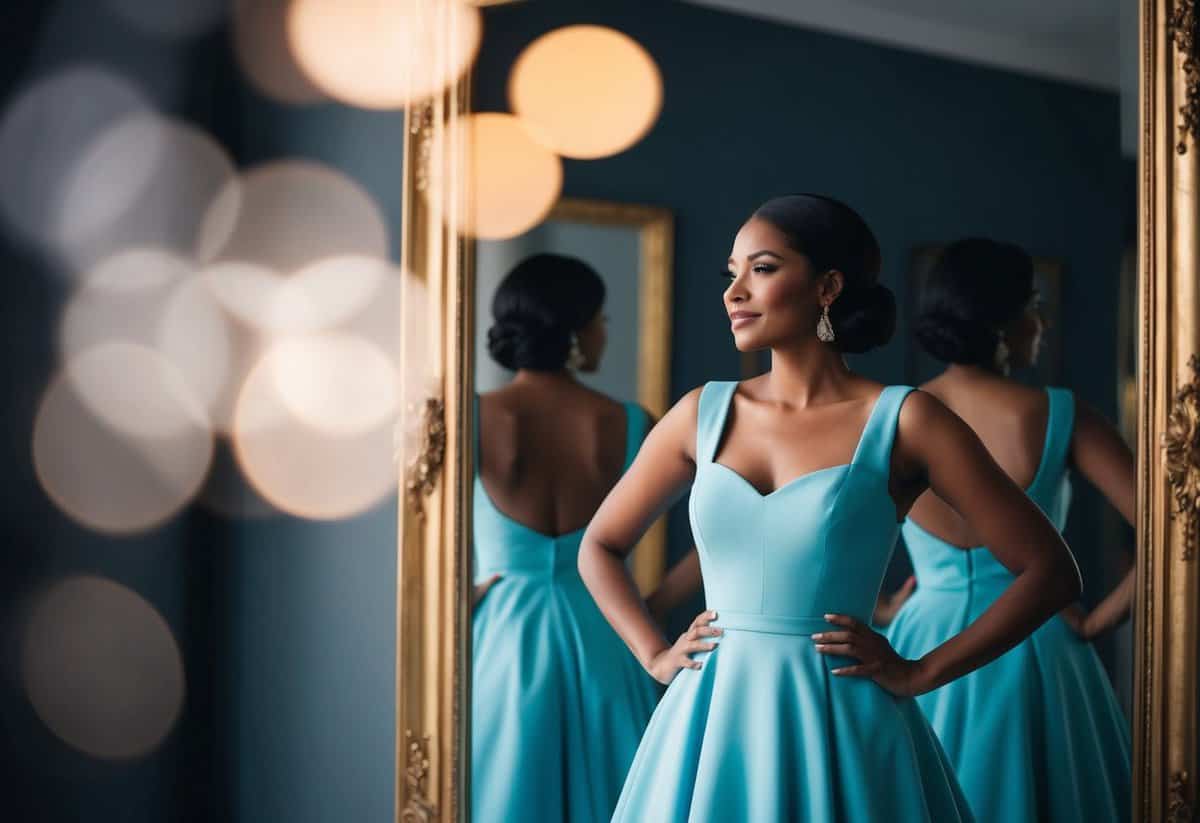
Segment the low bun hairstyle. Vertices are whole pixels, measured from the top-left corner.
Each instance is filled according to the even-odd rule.
[[[1024,309],[1034,292],[1033,261],[1029,254],[1017,246],[983,238],[966,238],[947,246],[930,271],[922,292],[914,333],[919,344],[934,358],[949,363],[990,366],[993,362],[1001,330],[1010,324]]]
[[[575,258],[553,254],[538,254],[521,261],[505,276],[494,295],[491,308],[494,322],[488,331],[488,351],[492,358],[504,368],[511,370],[555,371],[564,367],[568,358],[571,334],[580,330],[594,319],[604,302],[605,288],[603,281],[593,268]]]
[[[790,246],[807,257],[817,275],[835,269],[843,274],[843,289],[829,309],[836,339],[830,344],[840,352],[861,353],[886,344],[894,334],[896,322],[896,300],[891,290],[879,282],[881,255],[877,239],[862,217],[850,207],[832,198],[811,194],[798,194],[775,198],[762,205],[752,216],[770,223],[787,237]]]

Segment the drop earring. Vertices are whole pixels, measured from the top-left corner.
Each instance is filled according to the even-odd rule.
[[[823,306],[822,313],[817,324],[817,336],[819,340],[825,343],[829,343],[834,341],[836,337],[829,315],[829,304]]]
[[[997,341],[993,358],[993,364],[996,371],[1005,376],[1009,376],[1010,370],[1009,358],[1010,356],[1010,350],[1006,342],[1004,330],[1000,330],[997,335]]]
[[[574,332],[571,332],[569,340],[569,349],[566,364],[567,368],[573,370],[580,370],[586,363],[586,359],[580,346],[578,335]]]

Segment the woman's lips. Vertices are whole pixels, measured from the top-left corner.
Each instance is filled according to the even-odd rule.
[[[758,319],[761,315],[756,313],[741,311],[730,313],[731,328],[735,330]]]

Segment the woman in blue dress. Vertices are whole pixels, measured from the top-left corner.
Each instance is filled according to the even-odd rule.
[[[605,345],[604,282],[582,261],[554,255],[536,255],[515,266],[496,291],[488,347],[493,358],[516,374],[507,386],[478,398],[474,505],[475,610],[473,617],[472,719],[472,823],[600,823],[610,818],[627,770],[660,691],[607,624],[578,576],[576,555],[585,524],[632,459],[650,422],[647,413],[635,404],[617,402],[580,384],[571,372],[595,370]]]
[[[1130,732],[1107,676],[1089,640],[1119,622],[1128,613],[1133,589],[1133,570],[1089,615],[1076,606],[1051,620],[1000,659],[918,699],[954,767],[976,818],[984,823],[1031,820],[1059,823],[1129,820],[1131,812]],[[972,237],[949,246],[929,275],[914,333],[928,353],[949,364],[945,372],[922,387],[968,422],[997,462],[1061,530],[1070,502],[1069,468],[1086,478],[1131,522],[1135,501],[1134,460],[1115,428],[1064,388],[1032,389],[1007,378],[1008,368],[1031,366],[1036,360],[1042,328],[1031,257],[1018,247]],[[902,529],[918,586],[887,628],[888,639],[900,654],[917,658],[974,622],[1013,584],[1013,577],[988,538],[936,494],[926,493],[915,502]]]
[[[601,505],[583,537],[579,569],[605,615],[652,676],[669,687],[647,728],[614,813],[614,821],[669,823],[804,821],[955,821],[972,819],[945,755],[912,696],[926,693],[999,657],[1078,596],[1080,583],[1072,556],[1051,523],[994,463],[973,432],[933,396],[901,386],[882,386],[848,370],[843,354],[880,346],[892,336],[896,303],[879,281],[880,249],[865,222],[851,208],[823,196],[799,195],[770,200],[739,229],[729,259],[724,303],[738,350],[771,349],[771,372],[743,383],[711,383],[686,395],[649,434],[632,466]],[[938,491],[985,539],[1015,576],[1012,584],[977,621],[918,659],[904,659],[868,624],[903,515],[927,487]],[[625,568],[624,557],[659,513],[690,486],[691,523],[702,567],[707,609],[674,643],[662,637]]]

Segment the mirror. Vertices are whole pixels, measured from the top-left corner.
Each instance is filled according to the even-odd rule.
[[[479,241],[475,247],[476,360],[475,477],[473,486],[472,775],[475,787],[473,819],[524,819],[538,808],[557,808],[569,815],[599,815],[620,788],[621,774],[603,764],[633,750],[660,692],[607,625],[579,578],[575,562],[583,528],[596,503],[634,456],[648,427],[665,412],[669,378],[672,218],[665,208],[565,198],[532,230],[509,240]],[[628,568],[643,593],[653,592],[662,580],[667,523],[658,521],[628,557]],[[599,753],[600,771],[588,778],[565,766],[585,750]],[[496,763],[524,760],[528,772],[521,784]],[[563,708],[585,705],[585,694],[610,696],[579,713]],[[548,471],[551,486],[573,487],[561,498],[538,482]],[[524,706],[516,723],[507,708],[514,701]],[[536,503],[558,497],[559,510]],[[573,506],[572,495],[590,499]]]
[[[485,393],[502,388],[514,375],[488,353],[488,334],[494,322],[491,310],[497,289],[507,274],[520,263],[537,254],[557,254],[584,261],[599,275],[604,287],[602,310],[607,326],[606,342],[594,369],[577,373],[582,385],[611,397],[636,401],[655,419],[665,413],[668,395],[671,334],[672,219],[668,210],[647,206],[581,199],[560,199],[545,220],[526,233],[507,240],[479,241],[475,247],[475,304],[479,309],[475,332],[476,392]],[[633,572],[642,590],[651,592],[661,579],[666,551],[665,521],[654,524],[630,559]]]
[[[1086,583],[1081,601],[988,667],[915,699],[973,813],[981,820],[1127,819],[1131,804],[1131,647],[1128,639],[1134,533],[1113,504],[1132,516],[1135,465],[1117,427],[1123,398],[1119,330],[1131,328],[1133,286],[1122,274],[1122,256],[1135,237],[1134,159],[1120,142],[1119,93],[1109,78],[1068,78],[1044,62],[987,69],[920,48],[889,49],[862,39],[806,30],[803,19],[769,20],[677,3],[634,18],[612,13],[603,30],[636,44],[654,65],[629,97],[662,95],[662,113],[626,148],[586,156],[575,148],[588,127],[613,132],[635,108],[620,83],[641,65],[610,54],[619,92],[587,86],[584,30],[570,14],[532,1],[489,10],[474,81],[481,226],[495,231],[493,176],[525,155],[494,152],[494,118],[514,117],[562,163],[565,198],[518,236],[475,241],[473,346],[479,410],[474,432],[471,805],[472,820],[587,820],[756,816],[730,799],[732,760],[713,751],[741,747],[742,736],[678,716],[713,711],[747,727],[775,700],[805,701],[803,689],[778,696],[758,685],[726,704],[720,678],[746,636],[783,638],[726,622],[727,638],[709,660],[719,669],[699,692],[673,683],[653,722],[649,710],[661,693],[600,611],[576,564],[583,529],[631,459],[628,416],[613,413],[620,400],[643,399],[646,351],[672,352],[671,383],[653,417],[700,384],[742,376],[745,396],[763,397],[772,353],[762,346],[739,350],[724,317],[722,273],[746,216],[769,197],[805,189],[837,197],[861,214],[882,247],[880,281],[895,296],[897,330],[890,340],[848,360],[851,369],[881,383],[922,386],[968,422],[1004,469],[1062,529]],[[971,624],[1001,595],[1014,573],[974,539],[968,516],[933,494],[895,507],[906,523],[889,568],[858,568],[864,586],[885,575],[875,627],[906,657],[920,658]],[[818,530],[803,497],[819,484],[762,483],[744,502],[745,484],[722,471],[720,492],[704,491],[706,471],[696,468],[689,522],[678,509],[659,548],[631,553],[641,596],[654,592],[666,564],[692,564],[697,541],[705,593],[679,597],[655,625],[672,639],[704,608],[733,609],[721,578],[738,572],[722,567],[704,507],[728,506],[726,518],[768,518],[781,529]],[[677,300],[649,303],[634,206],[651,197],[680,222],[679,262],[651,292]],[[1006,346],[1003,368],[977,355],[962,331],[948,350],[921,341],[935,299],[946,321],[988,326]],[[902,820],[910,791],[925,796],[923,813],[942,819],[956,802],[900,757],[894,764],[907,783],[891,801]],[[787,751],[751,748],[771,774],[776,756],[837,773],[839,761],[818,758],[815,738]],[[754,58],[706,75],[699,55],[727,53],[751,49]],[[832,804],[860,803],[859,819],[876,819],[884,808],[834,784]],[[855,732],[831,720],[807,736],[835,735],[834,747],[856,751]],[[662,786],[687,785],[711,767],[715,786],[667,801]],[[790,462],[818,468],[850,459],[852,431],[846,447]],[[1010,688],[1003,714],[979,706],[974,694]],[[745,430],[733,424],[719,461],[736,463]],[[576,108],[573,124],[555,116],[549,101],[556,92]],[[808,802],[799,789],[779,792],[780,809]],[[509,216],[542,186],[532,172]],[[671,748],[688,727],[704,752]],[[753,794],[769,791],[752,772],[740,778]],[[834,304],[834,335],[853,333]],[[1090,452],[1104,449],[1116,455],[1099,471]],[[740,394],[736,413],[766,415]],[[1055,774],[1053,792],[1023,774]],[[607,347],[597,343],[596,317],[607,318]],[[1039,318],[1036,332],[1016,322],[1027,311]],[[746,547],[743,564],[771,564]],[[997,241],[979,248],[960,242],[974,236]],[[574,200],[603,190],[610,203]],[[1019,300],[1004,283],[1027,280]],[[801,721],[785,734],[805,738]],[[1008,436],[1014,425],[1037,435]]]
[[[530,1],[487,8],[468,106],[443,108],[432,134],[472,147],[459,181],[472,207],[456,216],[471,251],[435,274],[468,308],[445,304],[443,320],[459,326],[445,359],[471,388],[451,399],[447,499],[463,501],[454,580],[462,640],[446,640],[472,674],[460,681],[470,717],[438,729],[469,732],[437,757],[470,773],[432,783],[474,820],[545,819],[954,819],[1191,819],[1194,727],[1194,607],[1195,514],[1189,510],[1197,463],[1188,451],[1200,384],[1185,364],[1196,349],[1194,239],[1192,114],[1179,115],[1191,24],[1155,1],[1081,28],[1066,3],[1040,4],[1041,33],[964,9],[939,24],[980,36],[939,38],[917,24],[939,14],[927,6],[820,13],[788,8],[767,15],[736,0],[590,9]],[[668,408],[700,386],[686,494],[654,490],[654,445],[630,466],[642,432],[618,396],[633,384],[602,382],[599,340],[630,335],[609,295],[607,260],[629,259],[628,241],[602,240],[596,255],[554,208],[579,197],[657,204],[678,226],[671,282]],[[746,342],[761,311],[729,321],[729,302],[752,274],[746,236],[805,258],[820,303],[800,352],[831,346],[854,374],[890,389],[778,440],[744,422],[820,410],[766,392],[791,361],[782,347]],[[962,496],[928,464],[909,497],[892,461],[872,475],[889,479],[880,508],[838,518],[842,497],[817,492],[864,474],[863,461],[905,454],[937,427],[906,430],[907,386],[920,386],[980,443],[1013,494]],[[1005,528],[1037,528],[1042,593],[1059,589],[1037,629],[976,671],[932,674],[944,642],[974,626],[1030,568],[1005,549]],[[518,346],[488,333],[508,315],[544,316],[521,303],[537,276],[562,309],[524,355],[554,350],[538,367],[495,370],[496,349]],[[880,534],[833,553],[826,540],[809,575],[767,564],[763,523],[801,545],[823,529],[869,530],[877,515]],[[628,550],[666,509],[666,553],[658,589],[627,582]],[[836,671],[871,679],[840,716],[832,661],[863,652],[863,641],[899,654],[895,669]],[[788,209],[819,213],[857,239],[840,263],[799,240]],[[524,541],[497,527],[497,512],[539,538],[544,551],[511,556],[509,566],[480,562],[482,537],[510,550]],[[829,801],[768,776],[801,763],[830,777]],[[844,603],[856,621],[816,651],[795,639],[829,634],[821,596]],[[503,605],[499,587],[525,573],[522,562],[558,578]],[[838,717],[866,718],[886,691],[907,717],[844,727]],[[856,786],[855,778],[886,750],[887,795]],[[709,623],[721,630],[719,647],[671,645],[671,639]],[[803,197],[747,220],[768,198],[796,191],[821,192],[851,207]],[[979,512],[1003,497],[1015,507],[989,535]],[[560,587],[596,606],[564,618]],[[497,656],[489,644],[505,631],[525,638]],[[813,729],[786,709],[823,705]],[[512,299],[496,299],[513,276],[525,284]],[[668,687],[647,700],[646,673]],[[914,672],[912,681],[888,682],[888,671]],[[868,306],[879,324],[854,325]],[[712,535],[741,551],[714,552]],[[630,361],[613,346],[608,366]],[[673,437],[661,422],[650,442]],[[596,716],[621,720],[602,733]],[[424,690],[423,706],[446,705]]]

